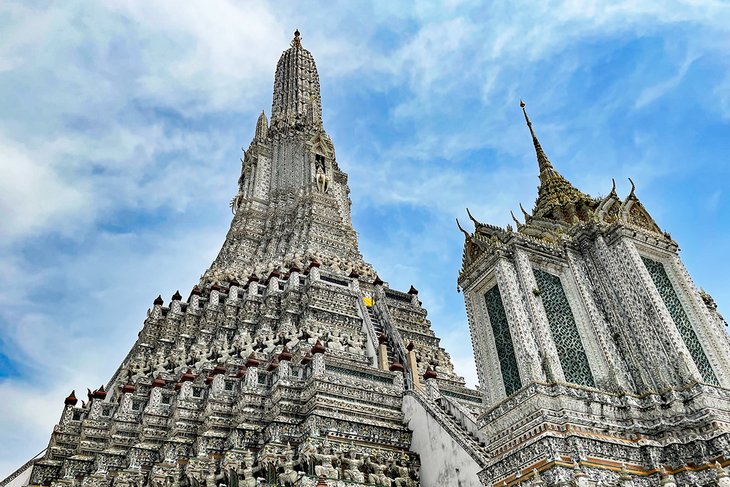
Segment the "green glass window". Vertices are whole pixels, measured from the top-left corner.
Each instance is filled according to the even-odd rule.
[[[695,363],[701,374],[706,382],[717,385],[718,382],[696,334],[667,274],[663,264],[648,258],[642,257],[644,263],[677,328]]]
[[[572,383],[593,387],[595,384],[585,351],[583,347],[574,317],[561,282],[560,277],[537,269],[532,269],[537,282],[541,298],[547,317],[549,325],[566,381]]]
[[[485,295],[486,306],[493,333],[499,361],[502,377],[507,395],[510,395],[522,387],[513,344],[501,296],[498,288],[495,284]]]

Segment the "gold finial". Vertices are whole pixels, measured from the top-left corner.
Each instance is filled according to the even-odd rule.
[[[291,43],[292,47],[297,49],[301,48],[301,40],[300,33],[297,28],[297,30],[295,30],[294,37]]]
[[[520,100],[520,107],[522,108],[525,119],[528,126],[533,137],[533,138],[537,138],[536,137],[532,128],[532,125],[528,115],[527,115],[525,102],[521,99]]]

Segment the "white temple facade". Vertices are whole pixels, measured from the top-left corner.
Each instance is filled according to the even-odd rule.
[[[536,205],[530,214],[523,209],[524,221],[515,219],[515,227],[500,228],[474,221],[474,232],[465,232],[465,249],[459,283],[464,295],[485,411],[479,418],[479,430],[487,444],[489,461],[479,475],[484,485],[728,485],[726,467],[730,461],[730,346],[725,323],[710,296],[696,287],[679,257],[677,243],[656,224],[633,191],[622,200],[613,188],[605,198],[594,198],[580,192],[555,170],[541,147],[525,112],[537,155],[540,183]]]

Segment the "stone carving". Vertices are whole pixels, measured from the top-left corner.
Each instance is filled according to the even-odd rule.
[[[342,457],[341,462],[344,466],[343,479],[354,482],[364,482],[365,476],[361,469],[361,467],[364,463],[362,459],[358,458],[356,454],[353,450],[350,450]]]

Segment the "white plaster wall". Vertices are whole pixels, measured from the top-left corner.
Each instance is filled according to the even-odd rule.
[[[403,400],[403,408],[404,418],[412,432],[412,439],[411,450],[419,453],[421,462],[420,479],[422,487],[428,487],[447,486],[452,487],[481,487],[477,474],[481,470],[476,462],[462,449],[440,425],[436,420],[431,417],[417,400],[407,394]]]

